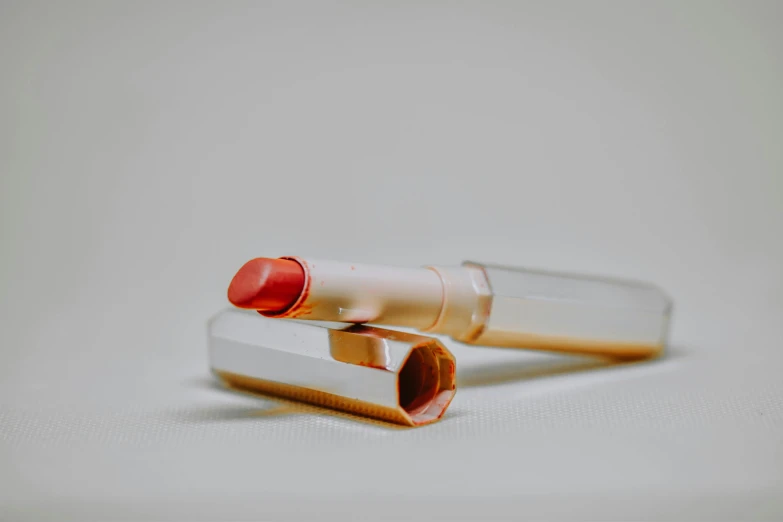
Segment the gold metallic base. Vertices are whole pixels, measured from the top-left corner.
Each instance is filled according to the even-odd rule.
[[[418,426],[431,423],[442,417],[455,393],[455,361],[453,355],[435,338],[361,325],[345,325],[341,328],[330,328],[317,324],[265,318],[242,311],[226,310],[210,322],[210,365],[214,373],[231,387],[372,418],[407,426]]]

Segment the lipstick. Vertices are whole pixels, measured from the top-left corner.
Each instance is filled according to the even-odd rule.
[[[672,306],[671,300],[658,288],[646,283],[582,275],[550,272],[468,262],[453,267],[433,266],[406,268],[284,257],[279,259],[259,258],[249,261],[235,275],[228,289],[229,300],[237,307],[257,310],[265,317],[384,325],[414,328],[426,333],[446,335],[460,342],[477,345],[533,349],[622,358],[653,357],[661,352],[667,339]]]
[[[270,311],[286,309],[295,303],[305,287],[306,278],[304,269],[296,262],[283,259],[257,258],[246,263],[233,279],[228,290],[228,298],[231,303],[241,308]]]

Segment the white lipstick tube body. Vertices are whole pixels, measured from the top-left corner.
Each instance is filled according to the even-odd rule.
[[[416,328],[426,333],[447,335],[460,342],[478,345],[535,349],[603,356],[637,358],[657,355],[666,344],[672,305],[668,297],[657,287],[643,283],[588,276],[538,271],[468,262],[454,267],[399,268],[289,257],[303,266],[306,276],[304,292],[292,306],[282,312],[262,314],[271,317],[377,324]]]

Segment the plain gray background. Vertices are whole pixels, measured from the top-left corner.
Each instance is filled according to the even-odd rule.
[[[385,518],[758,519],[783,517],[783,39],[782,2],[662,1],[456,2],[0,1],[0,519],[104,519]],[[206,365],[205,320],[226,305],[225,289],[233,273],[247,258],[285,254],[406,265],[460,262],[465,259],[647,279],[664,287],[676,302],[671,355],[657,362],[615,367],[524,352],[451,346],[459,359],[459,391],[447,418],[432,427],[406,431],[222,391],[213,385]]]

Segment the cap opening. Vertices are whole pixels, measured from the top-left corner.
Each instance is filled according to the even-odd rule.
[[[437,359],[429,349],[421,347],[413,350],[400,371],[398,389],[400,406],[411,416],[415,415],[424,411],[431,405],[440,385],[439,368]]]

